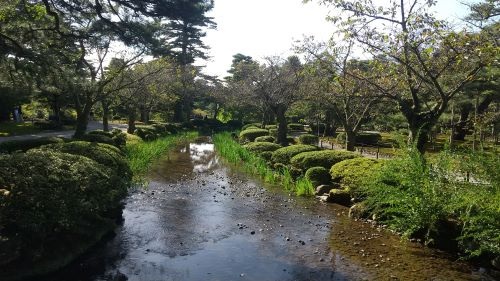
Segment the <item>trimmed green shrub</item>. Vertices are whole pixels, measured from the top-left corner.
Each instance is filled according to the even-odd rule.
[[[384,160],[369,159],[369,158],[360,157],[358,158],[350,159],[339,162],[332,166],[330,170],[330,174],[332,178],[332,181],[336,182],[340,184],[342,188],[347,189],[354,191],[362,188],[364,182],[369,178],[373,176],[373,173],[377,173],[383,165]]]
[[[373,145],[377,144],[381,139],[381,135],[379,133],[373,132],[360,132],[356,134],[356,144],[360,144]],[[345,143],[346,136],[345,132],[341,132],[339,133],[338,133],[336,138],[339,143]]]
[[[277,129],[277,125],[267,125],[266,124],[265,129],[271,130],[269,129]]]
[[[115,184],[125,185],[120,189],[127,187],[129,181],[131,180],[132,174],[126,161],[125,156],[119,149],[111,145],[100,143],[93,143],[82,141],[74,141],[74,142],[46,145],[38,148],[44,150],[53,150],[74,155],[84,156],[93,160],[100,164],[110,168],[113,172]]]
[[[275,138],[272,136],[263,136],[255,138],[255,142],[275,142]]]
[[[7,237],[14,235],[18,235],[28,240],[30,245],[43,248],[40,244],[57,233],[86,233],[95,221],[100,221],[115,211],[126,192],[121,186],[117,186],[109,179],[110,169],[86,157],[58,152],[58,151],[38,149],[22,153],[0,156],[0,186],[3,190],[0,194],[0,220],[2,224],[0,235]],[[32,252],[34,249],[24,249]]]
[[[114,142],[115,146],[119,147],[120,148],[124,148],[126,144],[127,138],[127,134],[122,131],[118,129],[115,129],[111,131],[111,132],[113,136],[112,139]]]
[[[319,148],[315,146],[305,145],[292,145],[290,146],[281,148],[273,152],[272,159],[271,157],[272,162],[277,163],[281,163],[286,165],[290,164],[290,159],[296,155],[303,152],[311,151],[315,151],[319,149]]]
[[[255,129],[261,129],[261,124],[259,123],[249,123],[251,124],[247,124],[241,127],[242,131],[252,128]]]
[[[286,137],[288,144],[295,144],[297,143],[295,138],[291,136],[287,136],[287,139]]]
[[[113,133],[109,132],[106,132],[102,130],[93,130],[95,131],[91,131],[86,134],[94,135],[98,135],[105,136],[111,138],[114,136]]]
[[[306,170],[312,167],[320,166],[328,169],[333,165],[341,161],[358,157],[360,156],[352,152],[345,151],[331,150],[322,150],[320,151],[310,151],[301,153],[296,155],[292,158],[290,162],[292,166]]]
[[[313,145],[317,145],[319,140],[318,136],[310,134],[302,134],[304,135],[300,135],[298,139],[299,141],[299,143],[304,144]]]
[[[140,126],[136,126],[136,130],[135,130],[134,134],[138,136],[142,139],[146,141],[150,141],[158,138],[159,137],[159,133],[155,127],[151,126],[139,125]]]
[[[257,137],[269,135],[269,131],[264,129],[247,129],[243,131],[239,134],[240,140],[245,141],[253,142]]]
[[[265,151],[269,151],[272,152],[282,147],[281,145],[269,142],[252,142],[245,145],[244,144],[244,148],[254,153],[259,154]]]
[[[304,131],[304,125],[299,123],[292,123],[287,125],[289,130],[298,131]]]
[[[74,139],[84,141],[90,142],[105,143],[103,144],[115,145],[115,143],[112,138],[103,135],[93,134],[86,134],[84,135]]]
[[[55,137],[46,137],[48,138],[43,138],[24,140],[18,140],[2,142],[0,144],[0,153],[10,153],[16,151],[26,151],[30,149],[38,147],[43,145],[55,143],[63,143],[64,141],[63,139]]]
[[[259,156],[265,160],[268,161],[270,161],[272,156],[273,151],[264,151],[260,153]]]
[[[330,174],[328,170],[329,169],[327,169],[323,167],[312,167],[308,169],[307,170],[305,174],[305,178],[309,180],[313,185],[315,187],[324,184],[329,184],[331,180]]]

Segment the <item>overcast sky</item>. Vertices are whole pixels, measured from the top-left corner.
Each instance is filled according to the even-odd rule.
[[[210,47],[209,53],[212,60],[200,64],[206,65],[204,73],[221,77],[227,76],[226,72],[230,67],[233,54],[240,53],[251,56],[255,59],[259,60],[266,56],[278,55],[285,56],[291,53],[290,49],[294,41],[310,35],[314,36],[319,40],[327,40],[334,31],[334,24],[325,20],[328,13],[328,8],[317,4],[317,0],[303,5],[302,0],[215,0],[215,6],[209,15],[213,17],[218,26],[216,30],[210,30],[203,41]],[[465,0],[439,0],[436,9],[441,17],[456,20],[466,14],[467,10],[461,3]]]

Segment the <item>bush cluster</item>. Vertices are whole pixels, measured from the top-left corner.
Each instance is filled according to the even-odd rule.
[[[375,145],[380,142],[382,138],[380,134],[375,132],[358,132],[356,135],[356,144]],[[344,143],[346,138],[346,136],[345,132],[340,132],[342,133],[338,133],[336,138],[339,143]]]
[[[126,194],[128,184],[126,180],[128,175],[126,163],[122,154],[117,148],[103,144],[83,142],[75,142],[64,144],[53,144],[43,148],[34,149],[24,153],[18,153],[0,156],[0,220],[2,224],[0,228],[0,235],[8,242],[23,241],[16,246],[18,251],[30,255],[38,252],[40,257],[44,256],[43,250],[50,251],[45,246],[46,241],[52,241],[61,235],[86,236],[95,224],[107,220],[115,219],[121,205],[120,201]]]
[[[251,128],[256,129],[261,129],[261,124],[259,123],[249,123],[251,124],[247,124],[243,126],[242,126],[241,130],[243,131]]]
[[[124,148],[126,144],[127,136],[124,132],[118,129],[113,129],[111,132],[107,132],[100,130],[91,131],[81,137],[77,138],[79,140],[91,142],[103,143],[115,146],[119,148]]]
[[[168,123],[154,123],[150,125],[137,125],[134,134],[138,136],[142,139],[146,141],[150,141],[166,135],[177,133],[184,125]],[[191,125],[187,125],[185,126],[190,127]]]
[[[280,163],[286,165],[290,164],[290,159],[296,155],[303,152],[314,151],[318,150],[319,148],[315,146],[307,145],[292,145],[290,146],[281,148],[273,152],[271,160],[275,163]]]
[[[251,129],[247,129],[241,132],[240,133],[239,137],[241,142],[252,142],[258,137],[265,136],[269,135],[269,131],[264,129],[257,129],[249,128]]]
[[[260,136],[262,137],[258,137],[253,141],[258,142],[275,142],[275,138],[272,136]]]
[[[311,182],[314,187],[316,187],[323,184],[328,184],[331,182],[331,178],[328,169],[327,169],[323,167],[312,167],[308,169],[307,170],[305,174],[305,178]]]
[[[304,135],[300,135],[298,139],[301,144],[313,145],[317,145],[319,140],[318,136],[310,134],[302,134]]]
[[[16,151],[22,151],[24,152],[30,149],[38,147],[43,145],[55,143],[63,143],[64,141],[63,139],[55,137],[46,137],[48,138],[43,138],[24,140],[15,140],[3,142],[0,143],[0,153],[10,153]]]
[[[384,160],[371,159],[363,157],[358,158],[350,159],[342,161],[337,163],[331,167],[330,172],[331,177],[333,182],[339,183],[342,188],[351,190],[354,196],[357,191],[364,186],[364,183],[376,173],[378,173],[384,162]]]
[[[293,166],[305,170],[310,169],[308,168],[319,166],[324,168],[329,169],[335,164],[341,161],[354,158],[359,157],[358,155],[352,152],[345,151],[329,150],[323,150],[319,151],[313,151],[303,152],[294,156],[290,162]]]
[[[294,131],[304,131],[304,125],[299,123],[291,123],[289,124],[288,125],[288,129]]]
[[[273,152],[282,147],[281,145],[269,142],[252,142],[245,145],[244,144],[244,148],[251,152],[258,154],[260,154],[263,152]]]

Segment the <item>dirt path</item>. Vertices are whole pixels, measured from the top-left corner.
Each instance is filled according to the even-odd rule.
[[[213,145],[204,142],[185,145],[163,159],[151,174],[151,181],[147,189],[134,191],[126,201],[123,225],[118,229],[115,237],[97,247],[88,255],[64,271],[46,278],[53,281],[64,280],[135,280],[139,281],[196,280],[481,280],[480,273],[466,264],[447,259],[444,254],[424,248],[420,244],[404,242],[397,236],[383,229],[374,227],[367,223],[349,219],[346,215],[347,209],[339,206],[321,204],[309,198],[301,198],[290,196],[279,187],[265,186],[260,182],[221,162],[213,151]]]

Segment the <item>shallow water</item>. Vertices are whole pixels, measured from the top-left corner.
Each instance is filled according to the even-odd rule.
[[[171,280],[489,280],[466,263],[453,261],[443,254],[414,243],[403,241],[397,236],[368,223],[347,218],[347,209],[336,205],[319,203],[313,199],[293,197],[275,186],[269,186],[238,171],[238,168],[223,163],[214,152],[214,147],[206,139],[196,143],[186,144],[165,157],[152,171],[148,188],[135,191],[128,197],[123,214],[124,222],[117,230],[115,236],[102,243],[73,265],[58,273],[48,277],[43,280],[146,280],[150,281]]]

